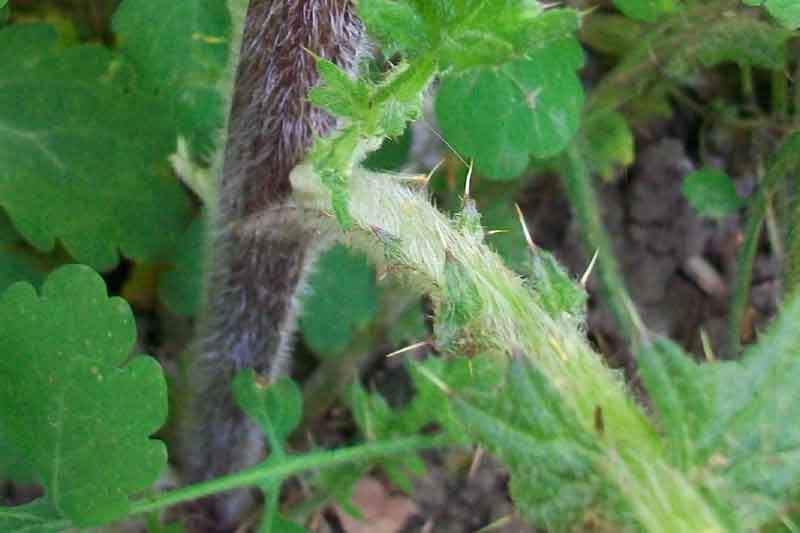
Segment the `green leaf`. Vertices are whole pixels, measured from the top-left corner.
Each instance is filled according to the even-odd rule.
[[[311,293],[305,300],[303,314],[300,320],[300,327],[307,345],[319,356],[325,358],[335,357],[341,353],[358,333],[371,322],[377,311],[377,291],[374,272],[364,257],[355,255],[342,245],[333,248],[323,255],[309,281]]]
[[[510,490],[518,510],[526,519],[540,527],[562,529],[578,520],[588,508],[600,501],[609,489],[600,477],[594,463],[599,459],[600,449],[591,436],[584,431],[557,391],[550,385],[545,377],[524,357],[515,357],[508,369],[505,386],[484,387],[480,385],[462,390],[452,398],[453,406],[463,425],[476,441],[504,462],[511,472]]]
[[[762,6],[766,8],[769,13],[785,26],[792,29],[797,29],[800,25],[800,4],[795,0],[743,0],[746,5],[755,6]]]
[[[0,530],[8,532],[19,533],[57,533],[65,530],[68,525],[46,499],[40,499],[26,505],[11,507],[0,507]]]
[[[112,268],[118,262],[118,250],[135,259],[153,258],[172,245],[185,227],[189,216],[189,201],[170,171],[167,158],[176,143],[174,132],[159,121],[161,110],[157,100],[129,92],[129,70],[115,61],[109,50],[93,45],[83,45],[59,50],[54,29],[42,24],[13,25],[0,31],[0,159],[0,202],[19,232],[39,250],[51,250],[58,238],[72,256],[101,270]]]
[[[701,67],[711,67],[724,63],[735,63],[778,71],[784,71],[786,59],[785,43],[791,36],[791,32],[749,17],[725,17],[703,29],[703,37],[694,46],[682,47],[671,58],[666,66],[666,73],[676,78],[687,78],[697,73]]]
[[[521,174],[527,168],[530,154],[540,158],[552,157],[563,150],[578,129],[580,112],[584,99],[581,83],[574,71],[582,65],[582,52],[576,40],[571,38],[559,41],[529,54],[530,58],[509,63],[498,69],[472,70],[461,76],[448,78],[443,81],[436,98],[436,115],[445,137],[462,156],[475,160],[475,171],[497,179],[511,179]]]
[[[722,172],[711,168],[706,168],[691,173],[685,177],[682,187],[682,192],[693,209],[703,216],[713,218],[722,218],[734,215],[744,204],[737,194],[731,178]]]
[[[357,7],[359,17],[366,25],[369,34],[381,47],[386,55],[390,56],[398,52],[402,52],[411,57],[415,56],[429,47],[431,43],[421,16],[412,6],[404,2],[397,2],[390,0],[359,0]]]
[[[199,154],[207,155],[213,147],[216,131],[223,125],[223,102],[216,85],[227,65],[231,21],[226,4],[217,0],[186,0],[164,3],[141,0],[124,0],[114,15],[113,28],[119,38],[119,50],[136,66],[137,82],[142,89],[166,104],[167,114],[158,118],[162,121],[169,121],[178,132],[189,140]]]
[[[530,266],[527,272],[529,276],[530,282],[539,298],[540,306],[554,318],[562,318],[565,314],[581,319],[585,316],[588,298],[586,291],[568,274],[551,253],[543,249],[537,249],[530,259]]]
[[[443,295],[436,313],[436,318],[434,326],[434,332],[437,345],[445,347],[457,339],[466,327],[479,316],[482,306],[482,301],[476,287],[473,279],[462,264],[448,255],[445,262]]]
[[[242,409],[261,428],[265,435],[270,436],[271,442],[283,443],[299,424],[302,416],[302,394],[296,384],[288,378],[282,378],[272,383],[268,383],[257,376],[251,368],[239,373],[234,380],[232,386],[235,398]]]
[[[589,118],[584,124],[582,131],[582,152],[587,159],[587,164],[591,170],[599,175],[606,181],[612,180],[617,170],[633,164],[635,154],[634,137],[624,116],[616,111],[599,111],[591,114]]]
[[[620,56],[637,47],[642,42],[643,27],[641,23],[619,15],[612,15],[599,12],[593,12],[583,19],[581,27],[581,40],[591,47],[603,53],[615,56]]]
[[[97,525],[124,516],[129,508],[129,497],[149,487],[167,464],[164,444],[148,437],[164,423],[167,411],[166,384],[160,367],[154,359],[142,355],[130,356],[136,335],[135,323],[129,307],[121,298],[107,298],[103,280],[87,267],[73,265],[61,268],[50,275],[44,284],[40,295],[27,283],[18,283],[7,290],[0,299],[0,406],[0,431],[6,444],[26,461],[29,472],[45,487],[47,496],[60,514],[79,526]]]
[[[45,269],[43,264],[35,257],[24,248],[6,245],[0,245],[0,291],[3,291],[12,284],[18,281],[25,281],[33,285],[38,287],[44,279],[45,275]]]
[[[182,237],[172,258],[173,268],[165,272],[160,276],[158,285],[159,295],[163,302],[170,311],[180,316],[193,316],[200,308],[202,298],[203,274],[205,263],[205,248],[207,237],[207,221],[205,217],[200,217],[193,222]]]
[[[707,455],[709,464],[726,482],[721,498],[731,503],[741,521],[743,529],[754,530],[770,520],[796,490],[800,479],[800,404],[795,401],[797,386],[800,381],[800,328],[796,327],[800,319],[800,296],[796,294],[787,301],[776,320],[756,345],[746,351],[741,361],[706,365],[703,385],[711,396],[713,409],[697,447]]]
[[[322,84],[311,89],[308,94],[310,101],[317,106],[327,110],[334,114],[344,118],[361,119],[370,105],[371,87],[362,79],[353,80],[341,69],[335,63],[320,57],[316,57],[316,65]]]
[[[11,244],[19,242],[23,239],[16,230],[13,225],[13,224],[4,211],[0,210],[0,244]]]
[[[712,413],[711,397],[705,383],[699,366],[675,344],[667,339],[658,337],[650,344],[642,348],[637,355],[637,362],[639,371],[659,418],[661,432],[670,444],[668,449],[672,463],[687,472],[699,462],[696,453],[697,443]]]
[[[619,10],[627,16],[631,18],[648,22],[652,22],[656,20],[661,16],[672,12],[677,9],[678,5],[676,0],[614,0],[614,3]]]
[[[369,155],[364,162],[364,166],[369,169],[379,171],[384,171],[399,170],[402,165],[406,163],[410,152],[412,141],[412,130],[408,127],[401,136],[394,138],[390,138],[385,140],[379,149]]]

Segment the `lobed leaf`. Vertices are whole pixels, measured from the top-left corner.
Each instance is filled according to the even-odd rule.
[[[355,335],[370,323],[377,312],[377,290],[374,271],[363,256],[356,255],[343,246],[336,246],[323,255],[309,281],[310,291],[304,302],[304,311],[300,320],[300,327],[306,343],[319,356],[325,358],[335,357],[350,344]]]
[[[227,65],[231,22],[226,4],[217,0],[186,0],[164,3],[141,0],[124,0],[114,14],[113,28],[119,39],[119,50],[135,66],[138,88],[158,99],[165,107],[165,114],[157,118],[162,121],[167,121],[182,135],[187,138],[198,153],[206,156],[213,147],[217,130],[223,126],[223,102],[216,85]]]
[[[160,275],[158,282],[158,290],[161,300],[170,311],[180,316],[193,316],[199,310],[202,299],[203,273],[205,262],[205,249],[208,233],[206,217],[201,217],[193,221],[180,240],[171,261],[174,266]]]
[[[282,378],[272,383],[261,380],[251,368],[239,373],[234,379],[232,386],[235,398],[242,409],[262,430],[270,438],[272,442],[283,443],[299,424],[302,416],[302,395],[297,385],[291,380],[287,378]]]
[[[558,41],[528,54],[530,58],[511,62],[497,69],[474,69],[461,76],[447,78],[443,81],[436,98],[436,115],[445,137],[462,156],[473,159],[478,172],[499,179],[509,179],[520,175],[527,167],[530,155],[540,158],[552,157],[564,149],[577,131],[584,98],[582,87],[575,71],[582,66],[583,58],[580,47],[574,37]]]
[[[55,31],[45,24],[13,25],[0,31],[0,158],[0,202],[18,230],[31,244],[43,251],[51,250],[58,238],[72,256],[99,269],[109,269],[118,262],[118,249],[128,256],[141,259],[153,258],[173,244],[186,224],[189,213],[188,200],[171,173],[166,160],[176,141],[172,128],[158,119],[162,110],[158,100],[129,91],[130,71],[116,61],[109,51],[93,44],[60,49]]]
[[[102,279],[87,267],[73,265],[61,268],[50,275],[42,288],[40,297],[28,283],[16,283],[0,297],[0,405],[0,433],[6,446],[22,458],[28,474],[44,485],[47,499],[61,515],[79,526],[97,525],[123,516],[129,508],[129,497],[149,487],[157,478],[166,464],[166,451],[163,443],[149,438],[165,421],[167,409],[166,386],[161,369],[154,359],[141,355],[129,356],[137,333],[129,306],[120,298],[108,298]]]

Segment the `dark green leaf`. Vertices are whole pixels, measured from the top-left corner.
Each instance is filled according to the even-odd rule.
[[[784,71],[786,61],[785,44],[791,32],[749,17],[724,17],[704,29],[702,36],[695,45],[681,48],[671,58],[666,67],[667,74],[677,78],[687,78],[697,73],[700,67],[710,67],[723,63],[735,63],[779,71]]]
[[[321,357],[334,357],[340,354],[360,331],[371,322],[377,311],[377,291],[374,272],[364,257],[355,255],[343,246],[336,246],[323,255],[309,281],[311,293],[305,300],[303,314],[300,320],[300,326],[305,340],[309,347]]]
[[[166,464],[166,450],[163,443],[149,438],[165,421],[167,408],[166,386],[161,369],[154,359],[142,355],[131,357],[136,331],[130,308],[121,298],[108,298],[102,279],[87,267],[68,266],[55,271],[44,283],[41,296],[27,283],[14,284],[0,299],[0,405],[0,432],[9,448],[25,460],[30,473],[45,486],[48,498],[62,515],[79,526],[97,525],[123,516],[129,508],[129,497],[149,487],[157,478]]]
[[[206,155],[212,149],[216,130],[222,126],[223,104],[216,85],[227,64],[229,43],[230,17],[226,3],[215,0],[184,0],[164,3],[145,0],[125,0],[114,15],[113,26],[119,37],[119,50],[135,64],[140,89],[147,91],[164,103],[170,114],[157,117],[162,121],[169,121],[178,132],[190,140],[193,148],[201,155]]]
[[[109,51],[93,44],[58,50],[56,32],[42,24],[14,25],[0,31],[0,159],[0,202],[21,234],[40,250],[52,250],[58,237],[72,256],[101,270],[113,267],[118,262],[118,249],[134,258],[152,258],[173,244],[186,225],[189,214],[188,200],[169,169],[167,158],[175,145],[174,131],[160,122],[159,101],[127,92],[129,70],[114,61]]]
[[[201,306],[206,239],[208,235],[205,216],[195,220],[180,240],[172,260],[173,268],[165,272],[160,276],[158,288],[160,298],[171,312],[181,316],[193,316]]]
[[[654,21],[663,15],[675,11],[678,6],[677,0],[613,0],[615,5],[627,16],[639,20],[650,22]]]

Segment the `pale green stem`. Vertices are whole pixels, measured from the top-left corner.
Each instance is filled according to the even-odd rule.
[[[537,295],[525,285],[520,277],[506,268],[501,259],[484,245],[482,237],[460,226],[432,206],[424,194],[410,190],[389,176],[358,169],[350,181],[350,212],[355,228],[342,239],[366,252],[376,261],[403,272],[405,280],[430,293],[435,303],[441,301],[446,286],[445,265],[459,264],[480,299],[480,310],[470,323],[470,338],[483,349],[502,354],[517,351],[525,353],[559,392],[564,403],[573,410],[586,432],[595,436],[594,417],[598,406],[604,414],[604,434],[598,441],[601,452],[597,460],[603,474],[623,494],[636,494],[630,501],[633,511],[642,524],[653,531],[723,531],[701,493],[686,475],[668,465],[661,442],[647,419],[628,393],[621,376],[606,367],[601,357],[588,346],[579,320],[572,316],[551,317],[537,304]],[[329,213],[331,208],[330,192],[321,185],[319,178],[307,163],[296,168],[292,175],[295,198],[300,207]],[[325,231],[337,231],[329,216],[318,218]],[[665,487],[681,487],[680,491],[669,490],[665,501],[662,493],[651,490],[660,483]]]

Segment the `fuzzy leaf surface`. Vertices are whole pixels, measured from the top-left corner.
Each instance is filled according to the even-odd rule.
[[[187,223],[189,212],[188,200],[170,171],[166,160],[176,141],[173,130],[159,120],[159,101],[128,91],[130,71],[123,65],[117,64],[109,50],[91,44],[60,49],[55,31],[44,24],[12,25],[0,31],[0,159],[0,204],[12,219],[17,230],[39,250],[50,251],[58,238],[73,257],[103,271],[118,262],[118,250],[132,258],[152,258],[173,244]]]
[[[130,358],[136,332],[132,314],[127,304],[120,298],[108,298],[103,280],[88,267],[71,265],[53,272],[42,287],[41,296],[27,283],[16,283],[0,297],[0,373],[3,382],[0,387],[0,432],[6,445],[24,460],[28,473],[45,486],[47,498],[60,513],[78,526],[96,525],[124,515],[128,509],[130,496],[147,488],[156,480],[166,464],[166,450],[163,443],[149,438],[165,421],[167,409],[166,386],[160,366],[150,357],[139,355]]]
[[[677,78],[687,78],[698,72],[700,68],[708,68],[724,63],[735,63],[772,70],[783,71],[786,59],[785,44],[791,35],[789,31],[776,27],[771,24],[747,17],[731,17],[722,19],[704,30],[703,37],[693,46],[682,48],[671,58],[666,67],[667,74]]]
[[[511,475],[511,494],[519,510],[526,519],[536,526],[559,529],[576,522],[585,510],[601,499],[606,488],[594,465],[599,448],[564,404],[558,392],[548,383],[547,378],[524,357],[515,357],[508,369],[504,386],[489,388],[468,388],[455,395],[452,400],[455,411],[466,429],[479,443],[496,456],[509,468]]]

